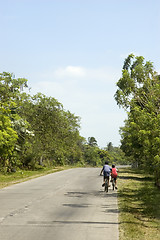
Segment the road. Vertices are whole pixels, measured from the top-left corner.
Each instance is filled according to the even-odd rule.
[[[117,193],[109,189],[108,193],[104,193],[102,186],[102,177],[99,176],[100,170],[99,168],[75,168],[51,174],[25,182],[10,186],[0,190],[0,240],[52,240],[95,240],[111,239],[118,240],[118,220],[117,197]]]

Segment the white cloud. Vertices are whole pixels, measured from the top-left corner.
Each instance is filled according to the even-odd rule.
[[[88,108],[88,111],[92,110],[99,107],[100,108],[105,102],[114,101],[113,97],[116,86],[115,82],[116,82],[119,76],[117,71],[110,69],[105,68],[93,69],[88,69],[80,67],[72,66],[66,66],[68,67],[56,69],[55,71],[45,74],[41,74],[40,78],[38,77],[39,81],[32,84],[32,88],[31,92],[35,94],[37,92],[41,92],[45,94],[56,98],[63,104],[65,108],[73,106],[77,110],[81,108]]]
[[[92,84],[96,81],[97,82],[103,82],[108,84],[112,82],[116,82],[120,76],[121,72],[116,70],[116,69],[106,67],[100,68],[86,68],[78,66],[69,66],[65,67],[61,67],[53,70],[49,70],[45,72],[37,73],[39,74],[34,74],[34,80],[38,79],[38,82],[57,82],[65,84],[68,82],[73,84],[74,83],[76,84],[85,82],[87,84]]]
[[[95,68],[93,69],[85,68],[77,66],[68,66],[65,68],[60,68],[54,71],[53,75],[55,78],[59,78],[67,80],[68,79],[73,78],[75,79],[80,78],[81,80],[94,81],[92,80],[106,81],[110,81],[111,78],[113,78],[115,71],[115,70],[107,68]]]
[[[54,76],[58,78],[70,77],[75,78],[80,78],[85,76],[86,74],[85,69],[81,67],[77,66],[68,66],[65,68],[61,68],[57,69],[54,73]]]

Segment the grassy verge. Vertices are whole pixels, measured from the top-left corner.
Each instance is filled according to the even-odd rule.
[[[120,240],[152,240],[157,239],[155,240],[160,240],[160,190],[154,186],[154,182],[152,176],[146,175],[142,171],[131,169],[120,169],[119,173],[118,184],[119,189],[118,190],[118,203],[120,212],[119,215],[120,236]]]
[[[15,173],[5,173],[7,174],[0,173],[0,189],[5,187],[11,185],[25,181],[48,174],[59,171],[70,168],[72,167],[64,166],[64,167],[46,168],[40,168],[33,171],[26,170],[22,170],[18,171]]]

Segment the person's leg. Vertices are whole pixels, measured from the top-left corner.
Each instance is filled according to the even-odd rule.
[[[108,186],[110,186],[109,181],[109,176],[107,176]]]
[[[115,187],[117,190],[117,178],[115,178]]]
[[[104,174],[103,178],[103,182],[102,187],[104,187],[105,183],[106,176]]]

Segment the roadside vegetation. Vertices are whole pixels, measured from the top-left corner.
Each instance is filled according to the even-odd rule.
[[[103,149],[99,148],[97,141],[93,136],[86,139],[80,135],[80,117],[73,114],[68,110],[65,110],[62,104],[58,100],[53,97],[49,97],[39,93],[33,96],[27,93],[29,88],[28,85],[28,80],[24,78],[15,78],[14,74],[6,72],[0,73],[0,172],[5,173],[15,172],[21,170],[36,170],[40,166],[44,168],[54,168],[57,166],[63,166],[67,165],[74,166],[98,166],[103,164],[106,158],[107,158],[111,161],[119,161],[126,162],[124,154],[120,148],[113,147],[111,142]]]
[[[59,167],[52,168],[40,167],[34,170],[23,170],[19,169],[18,171],[14,172],[7,173],[1,172],[0,173],[0,189],[8,186],[11,185],[22,182],[38,177],[52,173],[59,171],[61,171],[72,167],[64,166],[57,166]]]
[[[118,105],[124,109],[127,113],[128,118],[125,121],[124,126],[120,128],[121,140],[121,149],[130,160],[131,165],[135,168],[127,169],[120,169],[118,184],[119,188],[118,193],[120,231],[120,240],[143,240],[160,239],[160,156],[160,75],[155,70],[152,62],[146,60],[141,56],[135,56],[131,54],[125,59],[122,71],[122,76],[117,83],[117,90],[115,94],[115,99]]]
[[[129,168],[125,169],[119,169],[118,188],[118,194],[119,216],[119,220],[120,240],[154,240],[152,239],[160,240],[160,203],[159,205],[160,199],[160,189],[155,186],[154,181],[154,177],[151,175],[145,173],[141,170]]]
[[[115,94],[115,99],[118,105],[124,109],[127,113],[128,117],[125,121],[125,126],[120,128],[121,138],[121,148],[125,154],[129,157],[133,165],[137,167],[153,173],[156,185],[160,187],[160,119],[160,76],[155,70],[152,62],[148,61],[145,61],[144,57],[140,56],[135,57],[132,53],[125,59],[122,71],[122,76],[117,83],[117,90]]]

